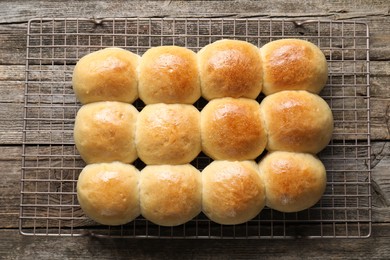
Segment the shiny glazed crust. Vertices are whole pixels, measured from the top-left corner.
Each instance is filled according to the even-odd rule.
[[[119,48],[112,47],[93,52],[82,57],[77,63],[73,72],[72,85],[77,98],[82,104],[101,101],[117,101],[131,103],[138,98],[138,83],[137,68],[140,57],[132,52]]]
[[[227,39],[214,42],[204,47],[197,53],[198,58],[199,76],[200,74],[202,95],[205,99],[210,100],[216,98],[228,97],[239,98],[241,97],[255,99],[260,93],[262,89],[262,70],[260,53],[257,47],[247,42],[235,40],[225,40]]]
[[[265,189],[262,181],[260,178],[257,165],[254,161],[214,161],[202,171],[202,183],[203,187],[202,208],[203,212],[213,221],[217,223],[230,225],[243,223],[250,220],[260,213],[265,204]]]
[[[174,226],[182,224],[190,220],[196,216],[201,212],[201,174],[196,168],[188,164],[183,165],[169,165],[147,166],[141,171],[140,186],[140,194],[141,214],[147,219],[156,224],[164,226]]]
[[[331,109],[325,101],[316,94],[312,94],[306,91],[283,91],[268,96],[264,98],[260,105],[261,111],[267,129],[268,139],[266,150],[271,151],[277,151],[275,150],[298,152],[304,152],[316,154],[326,147],[331,140],[333,129],[333,117]]]
[[[111,225],[121,225],[130,222],[140,215],[139,196],[138,182],[139,178],[139,171],[133,166],[117,162],[111,163],[88,164],[82,171],[79,176],[77,184],[77,196],[81,207],[86,215],[100,224]]]
[[[139,113],[133,105],[120,102],[110,101],[104,102],[97,102],[84,105],[80,108],[76,116],[74,130],[74,136],[75,144],[83,160],[88,164],[93,163],[118,161],[126,163],[130,163],[137,159],[135,143],[135,128],[137,117]]]
[[[260,112],[260,107],[257,101],[243,98],[237,99],[229,98],[213,99],[205,106],[201,112],[201,125],[202,147],[203,151],[209,156],[214,159],[221,160],[245,160],[254,159],[262,153],[266,145],[267,136],[262,118]]]
[[[156,104],[148,105],[139,113],[136,130],[136,137],[135,141],[139,157],[144,163],[153,165],[160,164],[183,164],[191,162],[200,153],[201,149],[200,122],[200,113],[193,105],[175,104],[161,104]]]
[[[303,210],[313,206],[321,199],[326,187],[326,173],[324,165],[318,158],[311,154],[276,151],[266,155],[259,164],[260,175],[266,187],[266,205],[271,208],[283,212],[295,212]]]
[[[201,95],[196,56],[194,52],[184,47],[172,46],[161,46],[152,48],[145,52],[141,59],[139,67],[139,94],[140,98],[145,104],[164,103],[172,104],[173,103],[192,104],[199,99]]]
[[[326,58],[320,49],[315,45],[307,41],[298,39],[283,39],[269,42],[260,49],[263,67],[263,94],[268,95],[285,90],[306,90],[312,93],[318,94],[322,90],[326,83],[328,75],[328,68]]]

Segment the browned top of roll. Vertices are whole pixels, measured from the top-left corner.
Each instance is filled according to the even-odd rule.
[[[140,159],[147,164],[184,164],[194,160],[201,150],[200,119],[200,113],[193,105],[175,104],[166,104],[160,103],[145,106],[138,116],[136,131],[136,146]]]
[[[131,103],[138,98],[138,91],[137,87],[138,83],[137,68],[138,62],[140,57],[132,52],[119,48],[112,47],[93,52],[84,56],[79,60],[74,68],[72,82],[74,91],[79,101],[84,104],[101,101],[117,101]]]
[[[263,208],[265,204],[265,192],[264,185],[259,175],[258,167],[254,161],[214,161],[202,171],[203,192],[202,203],[203,211],[211,220],[221,224],[239,224],[248,221],[257,215]]]
[[[139,67],[139,96],[146,104],[163,103],[173,103],[192,104],[201,96],[196,57],[195,53],[187,48],[175,46],[161,46],[152,48],[145,52],[141,59]]]
[[[87,165],[80,174],[77,184],[77,194],[78,200],[85,214],[99,223],[107,225],[118,225],[125,224],[133,220],[140,215],[139,194],[138,186],[139,172],[134,166],[118,162],[100,163]]]
[[[328,73],[327,61],[321,50],[315,45],[307,41],[298,39],[283,39],[273,41],[266,44],[260,49],[263,65],[263,93],[267,95],[285,90],[306,90],[310,92],[318,94],[326,84]]]
[[[259,164],[260,175],[263,180],[266,187],[266,205],[271,208],[284,212],[294,212],[303,210],[312,206],[319,201],[325,190],[326,186],[326,173],[324,165],[318,158],[311,154],[279,151],[275,151],[267,154]]]
[[[182,224],[192,219],[201,212],[201,173],[196,168],[189,164],[182,165],[148,165],[141,171],[140,186],[140,198],[141,212],[144,217],[156,224],[167,226],[174,226]]]
[[[257,47],[247,42],[235,40],[229,40],[225,39],[214,42],[202,48],[198,53],[198,63],[200,74],[202,95],[205,99],[210,100],[216,98],[229,97],[238,98],[242,97],[254,99],[258,96],[262,88],[262,70],[260,54]]]
[[[324,149],[331,139],[333,131],[333,117],[332,112],[329,106],[320,96],[302,90],[300,91],[283,91],[270,95],[263,99],[260,106],[262,115],[266,126],[268,135],[267,150],[274,151],[278,150],[285,151],[316,153]]]
[[[80,108],[76,116],[74,130],[74,136],[75,144],[81,156],[86,163],[94,163],[120,161],[126,163],[130,163],[137,159],[135,143],[135,128],[138,112],[133,105],[120,102],[110,101],[104,102],[96,102],[84,105]]]
[[[267,137],[263,121],[260,112],[260,107],[257,101],[243,98],[238,99],[230,98],[213,99],[205,106],[201,112],[201,127],[202,145],[203,151],[213,159],[224,160],[245,160],[254,159],[262,153],[266,145]]]

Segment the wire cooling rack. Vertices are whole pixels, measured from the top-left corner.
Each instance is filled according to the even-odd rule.
[[[326,21],[316,20],[298,21],[283,19],[221,19],[155,18],[85,19],[44,19],[32,19],[28,24],[23,139],[20,214],[20,232],[25,235],[70,236],[89,235],[115,237],[183,238],[286,238],[303,237],[358,238],[371,236],[370,150],[369,103],[369,32],[366,23],[354,21]],[[74,145],[73,130],[75,115],[80,106],[73,93],[71,83],[72,73],[75,63],[83,56],[104,47],[115,46],[124,48],[141,55],[152,46],[169,45],[184,46],[196,51],[207,44],[222,38],[245,40],[259,47],[270,41],[282,38],[300,38],[313,42],[325,53],[329,66],[329,80],[321,95],[329,103],[334,115],[335,129],[331,143],[319,155],[326,167],[328,178],[327,189],[322,199],[310,209],[296,213],[282,213],[266,208],[256,218],[242,225],[226,226],[213,223],[201,214],[186,224],[171,228],[156,226],[141,217],[126,225],[117,227],[101,226],[88,219],[79,207],[76,194],[76,184],[78,176],[84,165]],[[210,159],[202,155],[192,163],[201,170],[209,163]],[[135,106],[141,110],[142,102],[136,101]],[[197,106],[201,109],[203,103],[198,101]],[[142,167],[137,161],[135,166]]]

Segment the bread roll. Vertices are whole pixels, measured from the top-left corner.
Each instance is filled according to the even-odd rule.
[[[143,54],[139,67],[139,94],[140,98],[145,104],[164,103],[175,103],[192,104],[199,99],[201,95],[196,56],[194,52],[184,47],[172,46],[161,46],[151,48]]]
[[[263,121],[260,112],[260,107],[258,101],[242,98],[238,99],[230,98],[213,99],[205,106],[201,112],[201,126],[202,146],[203,152],[212,158],[218,160],[245,160],[254,159],[262,153],[266,145],[267,137]]]
[[[93,52],[82,57],[77,63],[74,69],[72,81],[74,91],[78,100],[83,104],[101,101],[118,101],[131,103],[138,98],[138,78],[136,70],[138,62],[140,57],[132,52],[119,48],[112,47]]]
[[[202,48],[198,53],[198,64],[201,82],[202,95],[205,99],[210,100],[216,98],[228,97],[239,98],[241,97],[255,99],[260,93],[262,89],[262,73],[261,58],[257,47],[245,41],[223,39],[210,44]]]
[[[262,181],[260,178],[258,168],[254,161],[214,161],[202,171],[202,194],[202,208],[207,217],[213,221],[220,224],[239,224],[250,220],[260,213],[265,204],[265,189]]]
[[[156,224],[163,226],[175,226],[183,224],[198,215],[201,211],[201,174],[196,168],[189,164],[183,165],[161,165],[147,166],[141,171],[140,186],[140,196],[141,214],[148,220]]]
[[[135,128],[138,112],[131,104],[112,101],[98,102],[88,104],[81,107],[78,112],[75,119],[74,134],[75,144],[83,160],[88,164],[93,163],[120,161],[126,163],[130,163],[137,159],[135,143]]]
[[[81,207],[85,214],[98,223],[106,225],[118,225],[125,224],[133,220],[140,215],[139,194],[138,184],[139,178],[139,171],[133,166],[117,162],[111,163],[103,163],[87,165],[80,174],[77,183],[77,197]]]
[[[326,58],[320,49],[315,45],[305,40],[293,39],[282,39],[270,42],[261,47],[260,51],[262,59],[263,71],[263,94],[268,95],[285,90],[305,90],[317,94],[322,90],[326,83],[328,75],[328,68]]]
[[[136,130],[136,145],[139,157],[145,164],[183,164],[188,163],[194,159],[201,152],[200,122],[200,113],[194,106],[181,104],[165,104],[162,103],[158,104],[147,105],[139,114]]]
[[[298,153],[280,151],[276,151],[268,154],[260,161],[259,165],[260,175],[266,187],[266,205],[271,208],[283,212],[297,212],[309,208],[318,202],[324,193],[326,186],[326,173],[325,168],[321,161],[312,154]]]
[[[331,139],[333,130],[333,117],[332,112],[328,105],[322,98],[315,94],[312,94],[306,91],[283,91],[267,96],[261,103],[261,112],[265,122],[268,134],[267,150],[272,151],[279,150],[297,152],[317,153],[326,147]]]

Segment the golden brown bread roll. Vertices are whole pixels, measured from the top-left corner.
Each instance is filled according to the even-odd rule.
[[[320,49],[315,45],[307,41],[298,39],[283,39],[270,42],[261,47],[260,51],[262,59],[263,73],[263,87],[262,91],[266,96],[283,90],[306,90],[310,92],[318,94],[326,84],[328,73],[328,68],[326,58]]]
[[[275,150],[298,152],[317,153],[326,147],[331,140],[333,129],[333,117],[331,109],[325,101],[320,96],[303,91],[283,91],[267,96],[260,104],[262,116],[264,119],[268,135],[268,140],[266,149],[270,151],[277,151]]]
[[[239,224],[250,220],[260,213],[265,204],[265,190],[264,185],[259,175],[258,167],[254,161],[214,161],[202,171],[202,211],[213,221],[220,224]]]
[[[139,157],[145,164],[184,164],[194,160],[201,150],[200,123],[200,112],[194,106],[182,104],[166,104],[160,103],[145,106],[138,116],[136,131],[136,145]]]
[[[79,101],[84,104],[101,101],[117,101],[131,103],[138,98],[138,91],[137,87],[138,83],[137,68],[138,62],[140,57],[132,52],[119,48],[112,47],[93,52],[84,56],[79,60],[74,68],[72,82],[74,91]]]
[[[173,103],[192,104],[199,99],[201,95],[196,56],[194,52],[184,47],[172,46],[159,46],[150,49],[144,53],[141,59],[139,67],[139,94],[140,98],[145,104],[164,103]]]
[[[241,97],[255,99],[260,93],[262,89],[262,70],[260,53],[257,47],[245,41],[223,39],[205,46],[197,53],[202,95],[205,99],[210,100],[216,98],[228,97],[239,98]]]
[[[201,126],[202,146],[203,152],[212,158],[218,160],[245,160],[254,159],[262,153],[266,145],[267,137],[264,124],[260,112],[260,106],[258,102],[254,100],[242,98],[238,99],[230,98],[222,98],[212,100],[201,110]]]
[[[309,208],[318,202],[324,193],[326,186],[326,173],[325,168],[321,161],[312,154],[298,153],[280,151],[276,151],[267,154],[259,163],[260,175],[266,187],[266,205],[271,208],[283,212],[297,212]]]
[[[139,178],[139,172],[134,166],[117,162],[111,163],[88,164],[82,171],[79,176],[77,184],[77,197],[81,207],[86,215],[100,224],[111,225],[118,225],[125,224],[133,220],[140,215],[139,194],[138,184]]]
[[[76,116],[74,130],[74,136],[75,144],[83,160],[88,164],[93,163],[120,161],[126,163],[130,163],[137,159],[135,143],[135,128],[138,112],[135,107],[130,104],[112,101],[96,102],[84,105],[80,108]]]
[[[141,214],[148,220],[156,224],[164,226],[176,226],[184,223],[190,220],[196,216],[201,212],[201,174],[196,168],[189,164],[183,165],[161,165],[147,166],[141,171],[140,186],[140,196]]]

